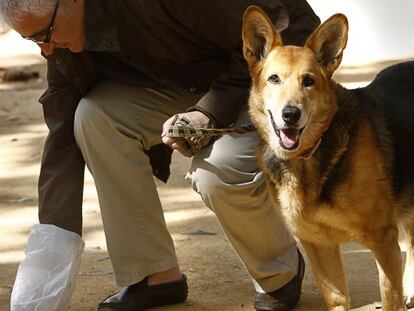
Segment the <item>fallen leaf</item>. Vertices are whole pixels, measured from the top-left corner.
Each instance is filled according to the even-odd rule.
[[[198,230],[191,230],[183,233],[183,234],[190,235],[217,235],[217,233],[213,232],[206,231],[201,229],[196,229]]]
[[[109,275],[113,274],[113,271],[108,269],[109,270],[95,270],[85,273],[81,273],[78,275],[83,276],[96,276]]]
[[[20,197],[18,198],[13,199],[6,201],[9,203],[23,203],[32,201],[32,199],[30,198],[24,197]]]

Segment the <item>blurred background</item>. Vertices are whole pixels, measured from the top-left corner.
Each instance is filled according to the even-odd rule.
[[[350,26],[348,46],[343,59],[343,65],[359,64],[370,63],[387,59],[400,59],[410,57],[414,54],[414,38],[412,34],[412,29],[414,29],[414,20],[413,16],[414,8],[414,1],[408,0],[307,0],[321,19],[323,21],[333,14],[338,13],[344,13],[348,18]],[[7,26],[0,26],[0,53],[1,65],[4,66],[8,58],[12,63],[12,58],[19,56],[37,56],[39,50],[37,46],[31,42],[27,42],[23,40],[19,40],[18,35],[12,32],[7,34]]]
[[[344,54],[343,65],[354,65],[370,63],[387,60],[408,58],[414,56],[414,38],[412,31],[414,28],[414,1],[409,0],[307,0],[321,19],[323,21],[333,14],[338,13],[342,13],[346,15],[349,21],[349,39],[347,48]]]
[[[45,62],[40,56],[39,49],[34,43],[24,40],[16,33],[0,26],[0,311],[9,310],[9,300],[17,267],[24,255],[24,249],[31,226],[37,222],[37,179],[43,143],[47,133],[43,120],[41,107],[37,100],[45,88]],[[190,296],[187,305],[161,309],[168,310],[208,311],[253,310],[251,300],[253,293],[249,279],[243,267],[227,242],[215,218],[183,179],[190,161],[175,153],[172,165],[173,177],[167,185],[158,184],[168,226],[175,242],[182,269],[190,279]],[[367,84],[379,70],[395,62],[414,59],[414,37],[412,33],[414,26],[414,0],[307,0],[323,21],[336,12],[344,13],[348,18],[350,26],[348,46],[345,51],[342,66],[334,78],[348,87],[357,87]],[[103,234],[99,209],[92,177],[87,173],[84,203],[84,238],[86,247],[71,310],[87,311],[96,309],[96,304],[103,298],[116,290]],[[367,308],[357,310],[373,310],[371,302],[379,300],[376,267],[370,252],[352,243],[344,247],[342,253],[347,271],[353,307]],[[306,275],[302,299],[297,310],[308,311],[326,310],[308,268]]]
[[[323,21],[333,14],[338,13],[343,13],[348,17],[350,28],[348,45],[343,60],[343,65],[350,65],[363,64],[392,59],[403,59],[413,56],[414,52],[414,38],[412,31],[414,28],[414,1],[409,0],[307,0],[321,19]],[[19,36],[12,32],[7,33],[7,27],[0,25],[0,54],[1,66],[7,65],[7,60],[13,63],[13,58],[20,57],[27,57],[32,58],[38,55],[39,48],[34,44],[23,40],[19,40]]]

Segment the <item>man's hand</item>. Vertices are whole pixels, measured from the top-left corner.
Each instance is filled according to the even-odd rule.
[[[210,139],[206,140],[204,143],[202,140],[198,146],[193,145],[190,141],[181,138],[177,138],[167,137],[168,129],[171,125],[175,117],[174,115],[163,124],[162,141],[173,149],[176,150],[185,156],[190,157],[196,153],[200,147],[207,145]],[[183,116],[191,120],[194,126],[202,128],[207,128],[211,127],[212,123],[209,117],[208,117],[203,113],[199,111],[191,111],[193,112],[180,113],[179,116]]]

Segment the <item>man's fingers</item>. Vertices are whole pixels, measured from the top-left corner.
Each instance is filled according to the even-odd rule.
[[[184,144],[184,139],[180,138],[176,138],[164,136],[163,138],[162,136],[162,142],[167,145],[173,149],[175,149],[179,148],[179,146]]]
[[[177,140],[174,138],[169,137],[165,136],[161,136],[163,137],[161,138],[163,143],[171,147],[172,147],[172,144]]]
[[[194,154],[190,146],[187,144],[186,143],[182,144],[174,143],[172,146],[173,149],[178,151],[179,152],[183,155],[187,157],[191,157]]]
[[[190,157],[194,154],[193,153],[191,146],[184,139],[178,138],[173,138],[165,136],[162,139],[163,143],[167,145],[174,150],[176,150],[185,156]]]
[[[168,132],[169,128],[175,121],[177,117],[177,115],[175,115],[171,117],[164,122],[162,132],[161,137],[165,137],[165,136]]]
[[[161,137],[163,143],[167,145],[174,150],[176,150],[185,156],[190,157],[194,155],[202,146],[206,145],[210,138],[204,141],[190,142],[182,138],[167,137],[168,132],[172,124],[174,124],[179,116],[184,116],[188,117],[191,121],[193,123],[200,127],[207,128],[209,127],[211,122],[209,118],[204,114],[197,111],[192,111],[194,112],[189,112],[172,116],[164,122]]]

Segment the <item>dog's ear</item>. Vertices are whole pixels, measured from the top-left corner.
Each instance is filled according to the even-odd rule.
[[[306,42],[305,46],[311,49],[314,53],[318,61],[323,68],[328,77],[331,77],[340,64],[342,59],[343,52],[347,44],[348,32],[348,25],[347,18],[342,14],[335,14],[317,28],[311,35]]]
[[[272,22],[263,10],[256,6],[249,6],[246,10],[244,14],[242,31],[243,45],[243,54],[250,68],[258,62],[270,52],[271,48],[278,45],[282,45],[282,41],[280,36]]]

